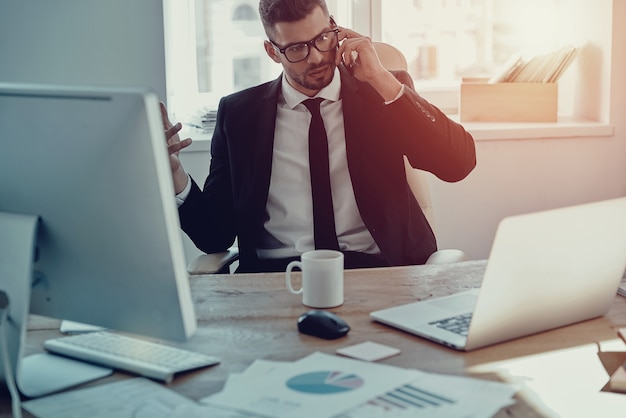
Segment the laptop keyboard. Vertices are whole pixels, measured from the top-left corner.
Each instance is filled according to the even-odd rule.
[[[431,322],[429,324],[449,331],[466,337],[468,335],[469,325],[472,317],[472,313],[467,313]]]

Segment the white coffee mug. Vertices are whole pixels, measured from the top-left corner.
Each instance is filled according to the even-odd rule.
[[[314,250],[303,253],[301,257],[301,261],[293,261],[288,264],[286,271],[286,282],[288,290],[294,294],[298,294],[302,293],[302,303],[308,307],[317,308],[329,308],[338,306],[343,304],[344,296],[344,279],[343,275],[344,265],[344,257],[341,252],[332,250]],[[291,273],[294,268],[299,268],[302,272],[302,286],[298,289],[294,289],[291,282]]]

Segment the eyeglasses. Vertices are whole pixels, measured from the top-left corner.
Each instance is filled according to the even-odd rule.
[[[326,52],[332,50],[338,46],[338,35],[339,29],[337,28],[322,33],[315,38],[307,42],[295,43],[282,48],[273,41],[269,40],[275,48],[286,57],[287,60],[292,63],[296,63],[305,60],[310,54],[311,47],[315,47],[319,52]]]

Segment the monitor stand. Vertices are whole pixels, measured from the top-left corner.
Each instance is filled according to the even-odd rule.
[[[0,212],[0,291],[4,292],[8,301],[6,321],[0,324],[0,341],[4,342],[0,347],[0,359],[6,358],[8,362],[0,361],[0,380],[4,379],[8,383],[12,381],[22,394],[29,397],[38,397],[106,376],[112,373],[111,369],[104,368],[50,354],[43,353],[23,357],[30,300],[39,217],[34,216],[14,214]]]

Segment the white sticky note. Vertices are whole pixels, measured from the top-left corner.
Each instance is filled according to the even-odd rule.
[[[402,351],[392,347],[369,341],[351,346],[341,348],[336,350],[336,353],[345,356],[372,362],[398,354]]]

